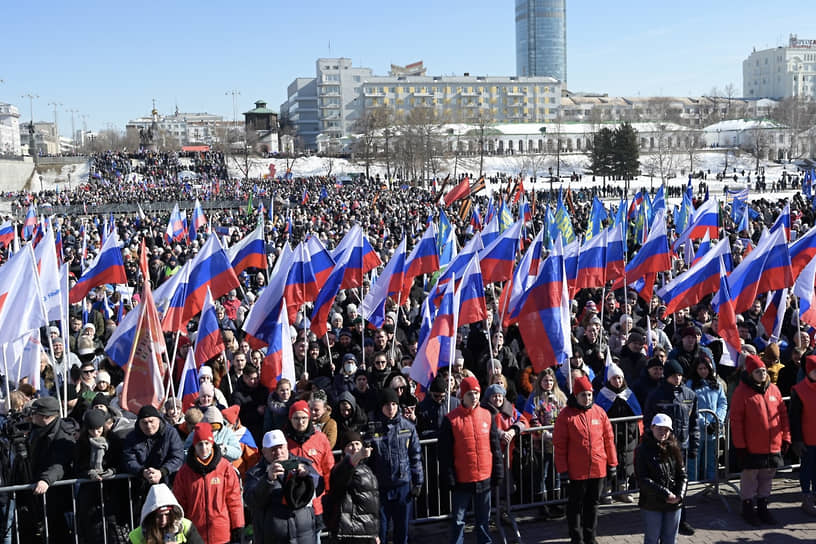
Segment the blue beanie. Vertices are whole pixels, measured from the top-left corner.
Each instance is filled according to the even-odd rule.
[[[506,396],[506,390],[502,385],[498,384],[492,384],[486,389],[485,394],[485,399],[490,399],[493,395],[497,394],[501,394],[502,396]]]

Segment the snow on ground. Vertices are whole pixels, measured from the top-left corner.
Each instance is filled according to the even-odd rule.
[[[41,174],[35,174],[31,184],[31,189],[36,191],[40,189],[40,185],[38,176],[42,175],[42,188],[47,191],[56,189],[63,190],[68,190],[68,175],[70,172],[70,182],[71,188],[75,188],[79,184],[87,182],[89,175],[89,161],[85,162],[61,166],[51,166],[43,168]]]
[[[720,194],[724,184],[732,188],[745,186],[746,179],[740,173],[750,174],[752,182],[755,178],[756,158],[743,152],[736,156],[733,150],[728,151],[728,167],[729,179],[718,183],[715,178],[717,172],[721,172],[725,164],[725,150],[712,151],[701,151],[694,154],[694,171],[710,171],[707,181],[712,192]],[[547,155],[543,158],[539,155],[514,155],[510,156],[484,156],[483,172],[488,176],[501,175],[516,176],[523,172],[526,180],[537,174],[536,189],[549,189],[549,167],[556,171],[556,156]],[[329,172],[340,178],[348,174],[364,172],[366,167],[361,163],[353,163],[347,160],[312,156],[288,161],[294,176],[324,176]],[[584,174],[589,168],[589,158],[586,154],[566,153],[560,156],[561,165],[560,172],[565,184],[574,189],[589,188],[601,184],[600,177],[593,182],[591,175],[583,175],[580,182],[568,182],[571,173]],[[448,175],[468,173],[475,179],[479,171],[479,156],[441,159],[436,177],[441,180]],[[269,165],[274,163],[277,176],[286,173],[287,159],[250,159],[250,177],[259,177],[269,172]],[[690,164],[689,154],[678,154],[673,156],[675,177],[668,180],[669,184],[675,185],[686,182]],[[782,178],[783,169],[795,174],[797,167],[760,160],[760,167],[764,167],[767,185]],[[630,188],[658,187],[661,181],[657,172],[654,177],[643,175],[630,182]],[[369,168],[371,175],[387,176],[385,163],[379,162]],[[651,155],[640,155],[642,170],[647,171],[649,165],[655,158]],[[240,170],[233,164],[228,164],[230,176],[242,176]],[[732,177],[735,167],[740,180],[735,184]],[[619,186],[623,185],[622,181],[607,181],[608,185]],[[530,189],[529,184],[525,181],[525,188]]]

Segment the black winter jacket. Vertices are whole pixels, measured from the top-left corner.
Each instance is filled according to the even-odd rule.
[[[673,432],[681,449],[688,451],[689,457],[695,457],[699,449],[700,437],[697,408],[697,397],[694,391],[682,384],[677,388],[663,378],[659,387],[649,395],[643,410],[643,421],[649,424],[656,413],[663,413],[669,415],[673,423]]]
[[[330,492],[323,498],[324,518],[327,527],[336,539],[374,537],[378,535],[380,522],[378,481],[372,470],[364,462],[360,462],[356,467],[352,466],[349,456],[345,456],[333,469],[330,478]]]
[[[687,475],[681,459],[675,457],[661,448],[651,432],[647,431],[644,435],[643,440],[636,450],[636,460],[635,471],[639,484],[639,505],[642,509],[662,512],[675,510],[680,507],[686,492],[687,482]],[[670,492],[681,499],[681,503],[673,504],[665,502]]]
[[[134,429],[128,436],[125,442],[124,453],[121,464],[122,471],[139,477],[144,468],[156,468],[162,472],[162,483],[171,484],[172,478],[184,464],[184,446],[176,429],[162,420],[158,431],[152,436],[148,437],[143,433],[138,425]]]
[[[285,474],[273,480],[267,480],[267,461],[262,457],[259,463],[247,472],[244,490],[244,502],[251,511],[254,534],[254,542],[261,544],[285,543],[290,544],[314,544],[316,537],[316,529],[314,513],[311,504],[294,510],[285,503],[284,482]],[[315,497],[323,492],[324,486],[323,478],[316,472],[310,460],[290,455],[289,459],[305,465],[315,487]]]

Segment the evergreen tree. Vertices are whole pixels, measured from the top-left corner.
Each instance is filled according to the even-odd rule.
[[[615,175],[621,176],[625,179],[631,179],[638,174],[640,168],[639,159],[639,150],[637,133],[628,121],[618,127],[614,132],[613,137],[613,145],[614,157],[613,162]]]
[[[594,135],[592,151],[590,159],[593,173],[597,176],[601,176],[605,177],[614,174],[614,151],[613,147],[614,139],[614,134],[612,130],[606,127],[601,129]]]

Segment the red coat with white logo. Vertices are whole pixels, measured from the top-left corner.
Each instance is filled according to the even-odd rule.
[[[305,433],[298,433],[293,430],[290,423],[286,424],[285,432],[289,454],[311,460],[315,469],[324,479],[326,486],[324,493],[328,490],[328,485],[332,468],[334,467],[335,461],[329,441],[325,434],[315,428],[311,421]],[[322,499],[323,493],[312,502],[315,515],[323,514]]]
[[[480,406],[469,408],[461,405],[444,418],[440,432],[439,447],[440,470],[446,475],[444,485],[449,486],[466,484],[480,484],[475,487],[478,492],[484,485],[488,488],[492,478],[494,484],[498,484],[504,477],[504,467],[498,428],[490,412]]]
[[[779,389],[769,380],[762,384],[756,384],[747,373],[743,372],[740,383],[734,392],[729,406],[730,412],[731,436],[735,448],[745,448],[749,454],[769,454],[782,452],[782,441],[790,443],[791,439],[787,410]]]
[[[212,543],[230,542],[231,530],[244,527],[245,523],[240,481],[236,470],[229,461],[221,457],[218,446],[213,449],[213,455],[209,463],[203,464],[196,456],[193,448],[188,451],[187,460],[175,477],[173,491],[187,518],[193,523],[205,542]]]
[[[605,411],[599,406],[593,403],[588,409],[579,407],[573,396],[569,398],[568,405],[558,416],[555,423],[553,433],[554,458],[557,472],[561,473],[568,472],[571,480],[581,480],[602,478],[606,477],[607,467],[618,465],[613,429]]]

